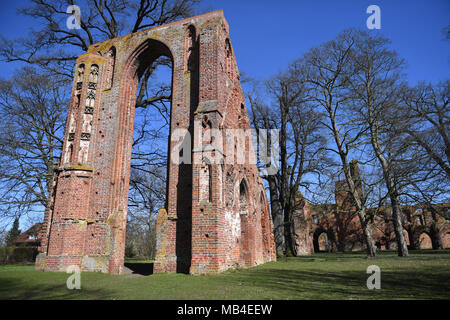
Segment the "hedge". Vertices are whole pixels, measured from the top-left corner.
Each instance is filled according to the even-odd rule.
[[[37,255],[39,253],[37,247],[5,247],[0,249],[0,264],[10,264],[19,263],[34,262]]]

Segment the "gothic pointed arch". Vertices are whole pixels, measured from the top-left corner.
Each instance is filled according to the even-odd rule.
[[[105,85],[105,90],[108,90],[112,88],[114,79],[114,74],[116,59],[116,50],[115,46],[112,46],[108,51],[106,55],[105,77],[106,84]]]
[[[254,234],[262,230],[255,222],[254,213],[257,212],[259,186],[262,182],[253,163],[233,163],[236,153],[226,149],[196,148],[191,144],[185,144],[186,139],[200,137],[196,129],[239,129],[238,116],[240,103],[245,100],[237,76],[237,67],[229,36],[228,25],[221,11],[215,11],[91,45],[76,61],[62,156],[63,162],[55,172],[51,203],[45,213],[41,253],[36,260],[37,268],[52,271],[63,271],[70,265],[76,265],[84,271],[97,271],[115,273],[123,273],[134,120],[137,92],[140,79],[152,63],[161,56],[168,57],[172,65],[167,169],[166,202],[158,214],[156,225],[157,234],[154,272],[216,273],[242,265],[252,266],[259,263],[276,259],[274,251],[266,254],[263,260],[258,257],[262,244]],[[190,145],[181,153],[189,153],[192,161],[174,162],[180,146]],[[218,164],[215,160],[218,153],[223,155],[225,162]],[[242,111],[241,122],[248,123],[248,113]],[[206,191],[204,198],[199,191],[203,185]],[[211,158],[211,163],[201,163],[205,157]],[[215,137],[211,135],[205,142],[212,142]],[[229,149],[237,148],[234,140]],[[204,180],[201,174],[208,174]],[[204,118],[205,128],[201,127]]]

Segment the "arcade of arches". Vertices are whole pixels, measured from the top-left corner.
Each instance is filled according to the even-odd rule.
[[[301,194],[298,195],[298,208],[294,214],[294,225],[297,253],[304,254],[327,251],[332,252],[338,252],[364,249],[364,244],[361,233],[361,226],[344,181],[338,181],[336,185],[335,198],[335,204],[314,205],[305,200]],[[409,249],[413,250],[434,248],[433,249],[450,248],[450,222],[446,218],[450,209],[450,204],[435,205],[432,209],[420,206],[402,206],[402,216],[405,238]],[[377,208],[378,213],[374,217],[373,238],[379,250],[396,249],[396,243],[394,230],[391,220],[391,208]],[[358,168],[352,168],[353,172],[358,172]]]

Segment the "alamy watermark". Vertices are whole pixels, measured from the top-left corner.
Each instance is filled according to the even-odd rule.
[[[269,130],[265,129],[256,130],[251,128],[243,129],[218,129],[206,127],[199,121],[195,121],[194,128],[193,137],[188,129],[182,128],[175,129],[171,134],[171,142],[172,146],[170,155],[171,163],[176,165],[187,164],[201,165],[205,163],[209,165],[214,164],[229,164],[258,165],[262,174],[267,176],[277,174],[279,167],[279,130],[273,129]]]
[[[366,21],[366,25],[368,29],[381,29],[381,10],[379,6],[377,5],[371,5],[367,7],[366,13],[371,14],[367,19]]]
[[[66,13],[71,14],[68,18],[67,17],[66,24],[67,28],[71,30],[76,29],[80,29],[81,27],[81,10],[79,6],[75,5],[71,5],[67,7]]]
[[[81,289],[81,282],[80,267],[75,265],[71,265],[67,267],[66,272],[69,273],[74,273],[70,276],[69,276],[66,282],[66,285],[69,290],[80,289]]]
[[[381,272],[380,268],[376,265],[370,265],[369,267],[368,265],[366,272],[367,274],[371,274],[368,278],[366,282],[367,288],[370,290],[377,289],[381,289]]]

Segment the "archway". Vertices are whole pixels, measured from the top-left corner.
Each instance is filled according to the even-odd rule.
[[[154,260],[156,253],[156,222],[159,209],[166,208],[167,177],[168,143],[170,131],[171,92],[173,65],[171,57],[161,56],[152,62],[148,61],[148,65],[139,82],[136,99],[134,122],[128,202],[126,238],[126,248],[125,253],[132,253],[139,261],[146,260]],[[131,259],[126,255],[124,260],[130,262],[136,259]],[[144,267],[142,261],[138,267]],[[131,269],[129,262],[126,266]]]
[[[321,233],[318,238],[319,251],[326,252],[330,251],[329,250],[329,247],[328,238],[326,233]]]
[[[158,59],[165,56],[173,63],[173,57],[169,48],[161,41],[150,39],[142,43],[130,56],[123,71],[120,86],[120,93],[121,99],[119,103],[119,123],[123,124],[119,128],[118,136],[115,147],[115,164],[113,180],[113,210],[128,211],[128,194],[130,177],[131,159],[133,144],[133,136],[129,133],[134,131],[135,107],[138,94],[139,81]],[[175,230],[172,240],[176,245],[172,254],[176,256],[175,267],[178,272],[188,272],[190,264],[191,240],[190,222],[191,213],[188,209],[190,205],[192,170],[191,164],[175,165],[169,161],[171,157],[167,156],[166,169],[166,196],[164,207],[168,213],[176,215],[178,219],[169,227]],[[183,188],[185,192],[170,193],[169,189],[174,187],[178,189]],[[177,84],[172,75],[172,92],[177,89]],[[170,127],[174,118],[171,111],[168,119]],[[124,241],[115,237],[118,241],[117,246],[124,245]],[[191,119],[193,114],[193,108],[189,106]],[[175,181],[181,175],[182,184]],[[187,126],[192,127],[192,119]],[[172,74],[176,71],[172,68]],[[170,141],[166,143],[170,147]],[[160,208],[152,208],[157,211]],[[176,174],[171,173],[176,170]],[[117,250],[119,255],[121,250]]]
[[[446,232],[444,235],[442,240],[443,248],[450,248],[450,232]]]
[[[225,208],[220,196],[224,184],[220,172],[226,172],[234,164],[225,162],[225,169],[213,162],[206,167],[194,159],[213,159],[215,154],[222,153],[225,159],[233,160],[233,150],[194,148],[192,142],[210,129],[220,130],[250,128],[236,62],[229,37],[228,25],[221,11],[215,11],[92,45],[77,60],[66,131],[64,141],[61,166],[56,170],[51,199],[45,214],[45,222],[41,235],[41,253],[35,262],[38,268],[51,271],[63,271],[70,265],[80,266],[82,270],[121,273],[123,269],[136,99],[139,81],[150,64],[162,56],[169,57],[173,66],[167,167],[166,198],[164,208],[159,211],[157,221],[157,252],[153,272],[217,273],[234,266],[227,263],[224,246],[236,245],[226,235],[232,230],[223,230]],[[257,211],[257,198],[261,189],[255,187],[263,184],[254,163],[239,164],[239,172],[247,172],[241,205],[230,208],[233,217],[242,209],[244,263],[252,265],[256,262],[254,245],[263,245],[254,241],[255,225],[249,226],[248,215],[254,216]],[[274,251],[266,255],[268,260],[276,259]],[[207,125],[203,130],[201,123],[204,118]],[[206,185],[207,193],[199,192]],[[209,182],[205,184],[207,175]]]
[[[432,242],[430,236],[425,232],[424,232],[420,234],[419,239],[419,249],[431,249],[432,247]]]
[[[185,52],[183,56],[183,66],[173,67],[174,59],[169,48],[160,41],[150,39],[141,44],[130,57],[124,72],[130,76],[134,75],[131,89],[127,77],[122,85],[122,96],[130,95],[131,104],[126,98],[123,103],[124,118],[132,125],[133,112],[129,112],[133,97],[141,95],[137,91],[137,85],[146,72],[153,67],[154,62],[164,57],[168,58],[172,64],[171,101],[168,123],[171,133],[174,127],[187,129],[187,134],[180,139],[188,144],[181,149],[190,159],[192,150],[190,139],[193,135],[194,117],[194,110],[198,103],[198,42],[195,28],[191,25],[186,28],[185,35]],[[167,148],[160,148],[159,152],[164,149],[166,156],[166,167],[165,200],[164,207],[169,216],[177,218],[169,220],[169,229],[166,234],[168,242],[175,244],[167,248],[172,251],[166,253],[175,258],[171,262],[177,265],[168,268],[175,268],[175,272],[189,273],[191,263],[192,241],[192,164],[190,160],[172,161],[169,151],[175,149],[169,133],[165,136]],[[174,99],[174,93],[183,90],[185,93],[184,99],[185,105],[181,108],[180,103],[176,103],[176,111],[173,111]],[[188,75],[190,80],[187,87],[180,88],[180,79],[174,75],[179,75],[181,71]],[[125,126],[120,127],[124,132],[123,137],[127,139],[127,132],[132,131]],[[120,180],[126,180],[129,176],[129,171],[125,170]],[[124,154],[127,158],[131,150],[124,150]],[[119,154],[115,156],[120,159],[123,155]],[[161,266],[156,266],[157,271]],[[184,159],[182,154],[178,155]]]
[[[330,238],[327,231],[322,228],[317,228],[319,229],[316,229],[313,235],[313,241],[314,253],[324,252],[328,252],[331,251],[331,247]]]

